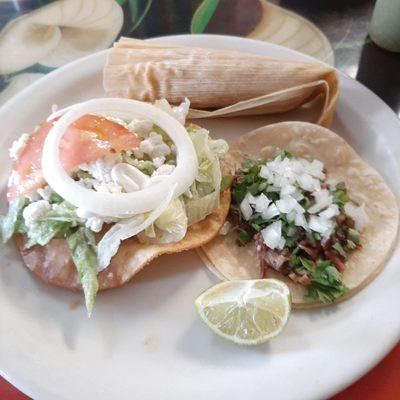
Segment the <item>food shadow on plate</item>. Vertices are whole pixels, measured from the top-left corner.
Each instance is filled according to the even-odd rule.
[[[340,311],[345,306],[348,299],[347,299],[342,302],[335,304],[330,304],[325,306],[317,307],[309,309],[296,309],[292,311],[292,316],[298,316],[301,318],[305,318],[310,321],[315,321],[327,318]]]
[[[111,311],[118,306],[118,312],[121,318],[136,316],[140,317],[153,311],[159,307],[164,307],[166,303],[173,302],[175,295],[178,295],[180,288],[194,278],[194,274],[195,270],[202,268],[201,262],[196,260],[197,254],[193,251],[189,251],[181,254],[169,255],[165,255],[154,261],[137,274],[130,282],[118,288],[104,291],[99,293],[93,314],[94,319],[96,316],[96,306],[98,310],[98,314]],[[145,295],[146,301],[142,301]],[[151,292],[151,297],[147,294]]]
[[[196,361],[202,364],[206,363],[219,367],[234,369],[256,368],[269,362],[271,350],[271,344],[267,343],[255,346],[241,346],[228,341],[212,333],[199,319],[195,319],[181,336],[177,345],[177,352],[186,358]],[[192,345],[196,342],[196,346]]]
[[[318,117],[315,115],[310,115],[308,110],[305,106],[303,109],[297,110],[294,112],[287,112],[283,114],[278,113],[267,115],[244,116],[226,117],[198,119],[191,119],[189,122],[196,124],[201,124],[201,126],[210,131],[213,138],[216,139],[222,138],[229,142],[231,142],[240,136],[256,129],[264,127],[264,126],[285,121],[299,121],[312,122]]]

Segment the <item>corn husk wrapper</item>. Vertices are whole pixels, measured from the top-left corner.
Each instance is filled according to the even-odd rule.
[[[164,97],[172,104],[179,104],[186,97],[190,99],[192,108],[189,117],[194,118],[228,117],[243,115],[263,115],[278,114],[278,120],[295,119],[314,122],[327,126],[332,118],[339,92],[337,72],[332,68],[318,64],[274,59],[261,56],[233,51],[161,45],[128,38],[121,38],[110,51],[104,69],[103,84],[108,96],[130,98],[142,101],[151,102]]]

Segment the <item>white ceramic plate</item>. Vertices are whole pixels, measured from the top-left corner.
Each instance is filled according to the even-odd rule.
[[[167,399],[220,399],[241,400],[245,398],[308,399],[326,398],[350,384],[374,366],[400,338],[400,261],[399,247],[378,278],[359,294],[340,305],[316,311],[294,312],[283,334],[268,344],[251,348],[233,345],[213,335],[196,317],[192,302],[201,291],[217,281],[202,265],[195,252],[163,257],[154,262],[125,287],[102,293],[98,296],[92,318],[88,319],[82,305],[75,307],[81,295],[45,285],[24,268],[12,245],[1,250],[0,287],[0,367],[4,376],[20,389],[37,400],[72,399]],[[30,130],[47,116],[53,103],[61,106],[102,95],[101,74],[106,52],[102,52],[65,66],[39,80],[12,99],[0,111],[1,130],[0,177],[4,189],[9,169],[6,149],[21,132]],[[333,128],[354,146],[364,159],[380,171],[398,196],[400,192],[400,125],[394,113],[377,97],[356,81],[341,74],[342,91]],[[235,49],[279,58],[310,59],[305,56],[288,49],[252,40],[219,36],[187,36],[157,38],[157,42]],[[250,120],[214,121],[213,137],[231,138],[261,124],[259,118]]]

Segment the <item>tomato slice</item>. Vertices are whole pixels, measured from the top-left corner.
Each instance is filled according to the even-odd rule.
[[[73,172],[80,164],[94,161],[104,157],[111,153],[137,148],[139,144],[138,138],[121,124],[99,116],[87,114],[78,119],[68,128],[60,142],[60,157],[62,165],[67,172]],[[7,197],[9,201],[32,193],[45,184],[41,167],[43,145],[48,133],[53,125],[54,121],[42,123],[39,129],[32,133],[18,160],[14,164],[8,186]]]

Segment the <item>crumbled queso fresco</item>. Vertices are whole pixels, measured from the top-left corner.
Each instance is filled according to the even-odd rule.
[[[148,137],[141,141],[138,149],[133,150],[134,155],[139,159],[143,159],[144,155],[148,155],[151,158],[154,165],[157,168],[164,164],[166,160],[166,156],[170,155],[172,151],[170,147],[165,143],[164,143],[162,135],[158,134],[155,132],[150,132]]]
[[[41,218],[47,214],[51,209],[51,206],[47,200],[39,200],[34,202],[33,202],[24,208],[23,213],[23,217],[26,225],[29,226],[35,223]]]
[[[10,158],[14,161],[16,161],[19,157],[27,143],[30,136],[28,133],[23,133],[18,139],[13,142],[9,150],[9,154]]]

